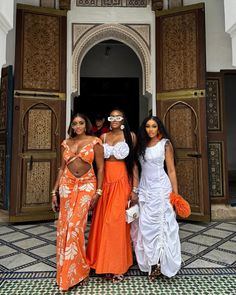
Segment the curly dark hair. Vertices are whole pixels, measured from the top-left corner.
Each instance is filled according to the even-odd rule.
[[[71,124],[75,118],[79,117],[85,120],[86,131],[85,132],[86,135],[93,135],[92,130],[92,124],[88,117],[85,115],[81,113],[77,113],[72,116],[70,124],[67,132],[71,139],[72,138],[76,136],[76,134],[71,126]]]
[[[139,129],[138,137],[137,142],[137,153],[138,157],[142,156],[145,161],[145,154],[146,148],[150,140],[151,140],[146,131],[146,123],[150,120],[154,120],[157,124],[159,132],[160,133],[162,138],[165,138],[170,139],[170,137],[165,128],[161,120],[156,116],[147,116],[143,121]]]
[[[128,175],[130,182],[132,182],[133,174],[133,170],[135,158],[134,148],[132,139],[131,132],[127,119],[123,110],[119,108],[113,108],[110,114],[114,111],[118,111],[123,114],[122,115],[124,119],[124,127],[123,131],[125,140],[129,147],[129,152],[128,156],[124,159]]]

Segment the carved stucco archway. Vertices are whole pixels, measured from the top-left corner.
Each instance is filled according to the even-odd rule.
[[[87,25],[79,24],[73,24],[72,35],[72,44],[73,48],[72,59],[72,93],[80,93],[79,83],[78,82],[80,75],[81,64],[83,59],[86,54],[92,47],[101,42],[110,39],[116,40],[121,42],[125,44],[131,48],[136,54],[140,62],[142,69],[142,74],[143,82],[142,89],[143,95],[147,92],[152,93],[151,80],[151,69],[150,46],[150,37],[148,40],[142,36],[142,28],[145,34],[145,27],[149,29],[149,25],[134,25],[110,24],[100,24],[102,25],[94,24]]]

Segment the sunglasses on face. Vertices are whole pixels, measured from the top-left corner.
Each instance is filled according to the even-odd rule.
[[[123,120],[124,118],[121,116],[109,116],[108,119],[109,122],[113,122],[114,121],[119,122]]]

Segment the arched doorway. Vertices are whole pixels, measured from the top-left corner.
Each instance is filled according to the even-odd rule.
[[[106,40],[99,43],[90,49],[82,60],[80,74],[80,95],[73,98],[73,112],[82,112],[87,114],[92,120],[97,113],[102,112],[106,117],[113,108],[118,107],[124,110],[128,119],[132,130],[137,131],[140,121],[148,112],[148,101],[142,94],[142,68],[139,60],[136,54],[130,47],[123,43],[115,40]]]
[[[113,92],[106,94],[112,97],[109,102],[102,104],[108,106],[106,110],[109,110],[117,104],[115,96],[121,94],[117,105],[126,111],[133,130],[135,131],[144,117],[151,112],[156,110],[156,101],[155,92],[153,88],[155,84],[152,78],[153,71],[152,70],[150,50],[151,50],[150,31],[150,26],[145,24],[141,25],[105,24],[86,24],[72,23],[72,55],[69,59],[67,81],[67,96],[72,98],[67,100],[67,124],[69,124],[71,114],[78,110],[75,101],[78,103],[82,95],[81,90],[83,88],[84,78],[96,78],[97,82],[91,80],[84,84],[89,85],[89,91],[92,92],[92,85],[98,84],[98,88],[102,86],[112,88]],[[93,108],[94,102],[89,101],[88,95],[81,101]],[[101,84],[98,78],[105,78]],[[135,103],[131,96],[136,96]],[[123,90],[129,88],[124,95]],[[126,98],[123,102],[121,96]],[[105,94],[100,90],[100,95]],[[86,73],[90,68],[90,74]],[[120,84],[117,82],[120,77]],[[116,54],[116,58],[112,55]]]

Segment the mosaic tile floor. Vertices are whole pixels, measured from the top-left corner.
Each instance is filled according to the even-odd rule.
[[[118,284],[105,283],[99,278],[91,278],[89,284],[85,287],[76,287],[67,292],[59,292],[55,283],[55,279],[33,280],[26,279],[22,280],[5,280],[0,288],[0,294],[3,295],[11,294],[30,295],[38,295],[75,294],[86,295],[90,294],[111,295],[128,295],[145,294],[160,295],[158,294],[167,295],[177,295],[181,294],[188,295],[199,295],[206,294],[213,295],[217,294],[222,295],[230,294],[231,295],[235,294],[236,286],[236,276],[205,276],[207,275],[199,276],[195,275],[193,276],[177,276],[172,279],[168,279],[160,278],[157,282],[151,283],[144,277],[128,277],[122,282]]]
[[[182,268],[176,277],[169,279],[163,277],[154,283],[149,283],[144,273],[141,273],[136,264],[131,268],[127,274],[125,281],[118,284],[104,283],[101,277],[92,275],[88,287],[75,287],[69,292],[65,292],[62,294],[158,294],[236,294],[236,222],[213,222],[209,224],[180,222],[180,232],[183,263]],[[19,225],[0,225],[0,294],[20,294],[24,295],[31,294],[61,294],[58,289],[55,283],[55,252],[56,228],[53,222],[39,223]],[[88,235],[89,226],[86,232]]]

